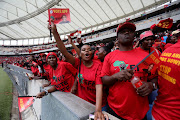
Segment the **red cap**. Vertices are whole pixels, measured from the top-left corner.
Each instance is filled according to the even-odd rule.
[[[51,52],[47,54],[46,59],[47,60],[50,55],[54,55],[57,59],[57,57],[56,53],[52,52]]]
[[[40,53],[41,58],[42,57],[47,55],[43,53]]]
[[[142,40],[147,37],[152,36],[154,36],[152,32],[153,31],[144,31],[144,32],[140,34],[140,40]]]
[[[117,33],[121,30],[126,28],[131,29],[134,31],[136,30],[136,25],[132,23],[128,22],[123,22],[125,23],[120,23],[116,30]]]

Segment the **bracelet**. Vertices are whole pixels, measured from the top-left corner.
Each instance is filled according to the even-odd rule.
[[[48,90],[44,89],[45,93],[45,96],[48,95]]]

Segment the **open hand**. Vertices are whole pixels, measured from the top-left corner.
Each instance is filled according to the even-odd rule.
[[[97,111],[94,113],[95,117],[94,115],[94,120],[105,120],[104,113],[103,115],[102,111]]]
[[[36,98],[43,98],[41,97],[45,96],[45,91],[41,92],[36,95]]]

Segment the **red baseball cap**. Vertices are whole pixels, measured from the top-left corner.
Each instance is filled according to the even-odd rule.
[[[41,58],[42,57],[47,55],[44,53],[40,53]]]
[[[130,29],[134,31],[136,30],[136,25],[132,23],[128,22],[123,22],[125,23],[120,23],[117,28],[116,30],[117,34],[120,30],[127,28]]]
[[[154,37],[153,33],[151,32],[153,31],[144,31],[144,32],[140,34],[140,40],[142,40],[147,37],[153,36]]]
[[[57,59],[57,57],[56,53],[52,52],[51,52],[47,54],[46,59],[47,60],[50,55],[54,55]]]

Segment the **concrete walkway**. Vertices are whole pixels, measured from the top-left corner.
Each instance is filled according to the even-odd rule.
[[[13,92],[15,95],[13,95],[12,107],[11,114],[11,120],[21,120],[19,118],[18,105],[18,97],[16,95],[18,95],[18,93],[16,89],[15,88],[14,86],[13,88]]]

